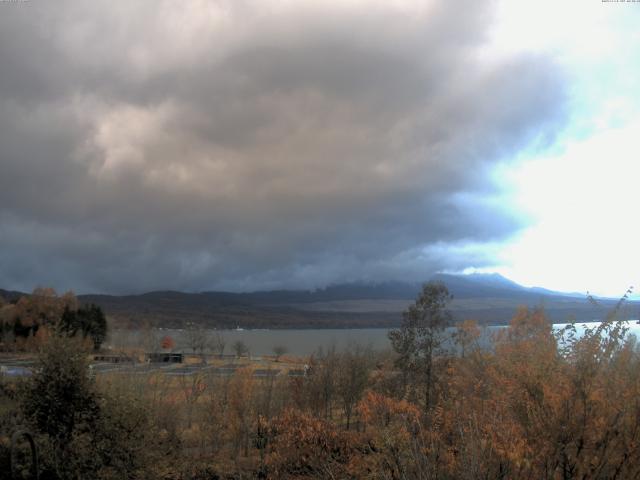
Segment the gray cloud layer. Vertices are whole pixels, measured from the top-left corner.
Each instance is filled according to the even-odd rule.
[[[346,280],[423,279],[435,270],[489,264],[492,257],[464,246],[503,239],[520,226],[506,206],[494,205],[495,187],[487,179],[492,166],[535,141],[549,139],[564,117],[563,73],[549,58],[530,56],[499,58],[487,54],[487,34],[491,19],[490,3],[482,2],[321,2],[219,1],[61,2],[8,3],[0,6],[0,286],[26,289],[42,283],[84,291],[126,292],[158,288],[179,289],[309,287]]]

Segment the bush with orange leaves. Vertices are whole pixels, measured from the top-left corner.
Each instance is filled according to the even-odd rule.
[[[321,419],[295,409],[288,409],[270,422],[267,442],[268,446],[263,473],[269,478],[296,479],[383,479],[424,478],[428,471],[429,447],[429,437],[421,425],[421,415],[419,407],[404,400],[399,400],[369,391],[357,407],[364,428],[362,432],[346,431],[338,428],[335,423]]]
[[[352,478],[348,471],[348,465],[358,443],[357,434],[338,430],[333,423],[312,416],[294,409],[288,409],[271,421],[268,437],[268,452],[265,458],[265,467],[268,478],[293,479],[300,478]]]
[[[388,428],[391,424],[399,423],[405,426],[409,429],[413,429],[418,425],[420,414],[416,405],[403,400],[397,400],[373,391],[368,391],[358,406],[358,412],[365,425],[381,428]]]
[[[441,439],[447,448],[454,447],[461,453],[441,465],[441,471],[454,478],[637,478],[640,474],[640,465],[634,459],[640,455],[640,358],[631,341],[627,341],[624,332],[624,323],[609,318],[596,329],[588,330],[581,336],[574,335],[572,326],[556,333],[541,310],[520,309],[509,327],[496,336],[493,353],[480,351],[452,362],[441,405],[449,422]]]
[[[407,478],[420,478],[419,471],[422,463],[417,461],[419,456],[424,457],[424,437],[420,422],[421,414],[419,407],[409,402],[392,398],[376,392],[370,391],[364,397],[358,406],[358,412],[366,429],[368,450],[367,455],[351,461],[351,471],[358,474],[354,478],[398,479]]]

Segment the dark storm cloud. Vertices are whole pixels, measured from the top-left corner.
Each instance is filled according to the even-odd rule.
[[[302,2],[94,2],[32,2],[0,5],[0,286],[25,289],[39,283],[86,291],[126,291],[165,288],[190,289],[313,286],[344,280],[402,278],[423,279],[434,270],[492,263],[491,252],[472,247],[504,239],[519,227],[506,206],[498,205],[488,179],[491,167],[534,142],[544,142],[563,119],[563,74],[549,59],[539,56],[498,57],[489,53],[486,36],[492,18],[489,4],[338,2],[313,5]]]

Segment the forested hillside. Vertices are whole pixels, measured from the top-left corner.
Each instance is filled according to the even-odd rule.
[[[157,325],[179,327],[187,321],[218,328],[318,328],[391,327],[399,326],[401,314],[420,291],[420,284],[395,282],[378,284],[344,284],[311,291],[271,291],[247,293],[213,292],[194,293],[172,292],[153,292],[140,295],[117,296],[97,295],[80,295],[83,301],[100,305],[119,325],[135,327],[141,323],[150,322]],[[615,306],[615,300],[601,299],[601,308],[588,301],[587,296],[578,294],[569,295],[536,288],[525,288],[498,275],[475,275],[467,276],[439,275],[433,278],[444,282],[454,296],[450,308],[456,320],[473,319],[482,324],[504,325],[509,322],[515,310],[522,305],[533,307],[543,306],[552,322],[589,321],[600,317],[605,309]],[[630,318],[638,318],[639,303],[630,302],[627,313]]]

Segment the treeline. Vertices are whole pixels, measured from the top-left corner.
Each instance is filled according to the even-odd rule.
[[[63,332],[68,336],[79,336],[91,342],[97,351],[106,338],[107,330],[107,323],[105,315],[99,306],[92,304],[80,305],[76,296],[71,291],[59,296],[52,288],[36,288],[31,295],[24,295],[9,301],[0,297],[0,348],[5,350],[22,351],[32,351],[43,344],[54,331]]]
[[[37,432],[47,478],[249,479],[516,479],[624,479],[640,477],[640,352],[614,309],[601,324],[578,336],[574,325],[555,332],[542,310],[521,309],[488,349],[479,347],[480,329],[471,321],[457,325],[454,338],[459,350],[456,356],[443,349],[441,332],[449,323],[447,288],[439,284],[428,284],[404,316],[402,327],[391,335],[394,351],[386,354],[355,346],[343,352],[320,351],[308,359],[306,376],[255,378],[250,366],[227,378],[201,373],[173,377],[161,374],[100,376],[96,380],[87,375],[86,355],[74,354],[70,339],[53,337],[41,360],[42,369],[23,385],[8,384],[0,431],[6,432],[22,424]],[[64,392],[72,391],[72,404],[65,410]]]

